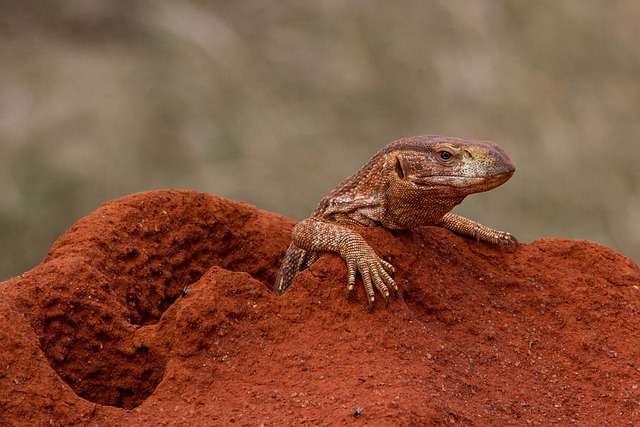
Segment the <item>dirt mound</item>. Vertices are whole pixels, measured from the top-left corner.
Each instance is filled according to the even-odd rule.
[[[269,292],[295,222],[247,205],[185,190],[141,193],[108,203],[76,224],[58,240],[42,263],[31,271],[0,284],[0,425],[9,425],[355,425],[552,425],[638,425],[640,419],[640,272],[634,263],[609,249],[589,242],[545,239],[521,246],[514,254],[433,227],[393,233],[383,229],[360,229],[378,253],[395,265],[401,294],[370,314],[361,285],[349,301],[346,297],[346,267],[339,257],[329,254],[298,276],[283,298]]]

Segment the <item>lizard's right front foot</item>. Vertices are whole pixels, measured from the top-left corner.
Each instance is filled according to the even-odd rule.
[[[347,264],[348,272],[348,297],[355,287],[356,275],[360,272],[369,303],[369,311],[373,310],[375,304],[374,285],[385,299],[385,304],[388,304],[389,288],[397,295],[398,291],[398,287],[391,276],[396,273],[394,267],[386,261],[378,257],[369,245],[363,241],[351,244],[341,253]]]

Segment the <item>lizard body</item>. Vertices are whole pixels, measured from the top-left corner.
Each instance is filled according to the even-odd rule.
[[[374,286],[388,302],[389,289],[397,293],[398,289],[393,277],[394,269],[392,265],[380,258],[359,234],[349,227],[356,226],[380,226],[393,230],[404,230],[426,225],[442,226],[457,233],[502,246],[517,247],[517,240],[509,233],[492,229],[450,212],[457,205],[468,195],[492,189],[507,181],[516,170],[503,150],[493,142],[438,136],[415,136],[392,142],[380,150],[355,174],[345,180],[320,201],[312,215],[295,226],[292,233],[292,242],[285,255],[274,288],[276,295],[282,295],[290,285],[295,275],[315,262],[324,251],[338,252],[347,263],[349,293],[354,289],[357,271],[361,274],[371,309],[374,305]]]

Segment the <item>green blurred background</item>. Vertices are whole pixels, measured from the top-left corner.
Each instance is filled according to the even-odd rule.
[[[416,134],[439,134],[495,140],[508,152],[518,169],[512,180],[496,190],[467,198],[456,212],[512,233],[525,242],[551,236],[592,240],[609,246],[636,260],[640,260],[640,2],[587,0],[556,1],[474,1],[468,0],[412,1],[115,1],[111,0],[0,1],[0,279],[25,272],[39,262],[56,239],[77,220],[108,200],[141,191],[164,188],[195,189],[242,201],[300,220],[340,181],[357,170],[378,148],[395,139]]]

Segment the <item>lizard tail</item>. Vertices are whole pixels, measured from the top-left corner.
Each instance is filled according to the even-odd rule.
[[[286,253],[282,263],[272,291],[279,296],[283,295],[289,286],[290,286],[295,275],[309,267],[314,262],[319,258],[320,252],[309,252],[298,247],[295,244],[291,243]]]

